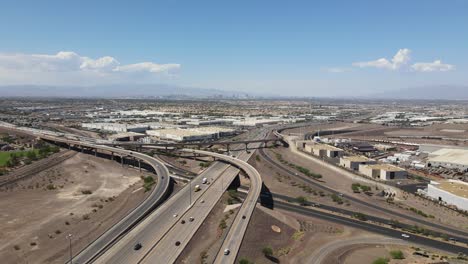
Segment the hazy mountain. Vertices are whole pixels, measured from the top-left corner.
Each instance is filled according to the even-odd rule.
[[[412,99],[435,100],[468,100],[468,86],[436,85],[438,86],[428,86],[414,87],[391,91],[387,91],[380,93],[368,97],[379,99],[407,99],[414,100]]]
[[[162,84],[132,85],[105,85],[84,87],[82,86],[54,86],[18,85],[0,86],[0,97],[65,97],[106,98],[191,98],[211,98],[216,97],[233,98],[231,97],[244,98],[251,97],[251,95],[242,92],[230,91],[225,91],[213,89],[192,88],[175,86]]]

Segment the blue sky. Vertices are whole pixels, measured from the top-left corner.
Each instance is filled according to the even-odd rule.
[[[117,83],[163,83],[184,86],[288,95],[313,95],[326,96],[371,94],[381,91],[416,86],[445,84],[454,85],[466,85],[468,80],[468,1],[240,1],[19,1],[0,4],[0,84],[24,84],[87,85]],[[401,62],[391,60],[400,50]]]

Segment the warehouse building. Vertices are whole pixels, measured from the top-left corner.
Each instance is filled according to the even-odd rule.
[[[344,152],[343,150],[330,145],[324,144],[318,144],[310,143],[305,145],[304,150],[306,152],[314,154],[315,156],[322,157],[327,157],[332,158],[339,157],[343,156]]]
[[[385,180],[392,180],[396,179],[400,180],[405,179],[407,178],[407,174],[406,170],[403,169],[389,164],[360,164],[359,167],[359,172],[371,178]]]
[[[426,195],[436,200],[446,203],[447,205],[451,205],[455,206],[459,209],[463,210],[468,211],[468,183],[462,181],[456,180],[444,180],[442,181],[431,181],[428,186]]]
[[[140,139],[142,139],[146,137],[146,134],[133,132],[125,132],[123,133],[119,133],[108,136],[108,139],[114,141],[136,141]]]
[[[468,171],[468,150],[464,149],[456,149],[444,148],[433,152],[429,154],[429,157],[426,163],[427,167],[442,167],[452,169],[457,169],[463,171]]]
[[[132,132],[143,133],[150,128],[149,127],[149,126],[145,124],[129,124],[109,123],[82,123],[82,127],[91,130],[96,130],[110,132],[122,133],[123,132]]]
[[[167,128],[163,129],[151,130],[146,131],[147,134],[162,140],[171,140],[181,142],[195,141],[199,141],[214,140],[224,136],[233,135],[236,131],[232,129],[227,128],[215,127],[201,127],[199,128],[189,128],[185,129],[175,128]]]
[[[374,164],[377,162],[374,160],[370,159],[363,156],[345,156],[340,158],[340,165],[346,168],[354,170],[359,170],[359,165],[364,164]]]

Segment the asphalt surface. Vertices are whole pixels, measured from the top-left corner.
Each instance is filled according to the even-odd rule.
[[[242,169],[250,178],[250,189],[230,228],[228,233],[216,258],[214,263],[234,263],[244,237],[248,225],[256,205],[257,199],[259,198],[262,188],[262,179],[259,173],[254,167],[247,163],[230,157],[228,160]],[[225,255],[224,253],[225,248],[229,250],[231,254]]]
[[[332,222],[360,229],[394,238],[402,239],[408,242],[422,245],[457,254],[460,253],[468,254],[468,248],[437,240],[431,239],[410,233],[372,224],[357,220],[335,215],[321,211],[305,208],[301,206],[293,205],[279,201],[275,201],[275,208],[286,210],[304,215],[318,218]],[[402,237],[402,234],[408,234],[409,238]]]
[[[132,157],[141,160],[151,166],[157,175],[158,179],[156,185],[153,189],[152,193],[137,207],[129,213],[123,218],[76,255],[73,257],[73,263],[79,264],[92,262],[101,254],[110,247],[130,230],[150,212],[163,201],[169,189],[170,180],[168,168],[162,162],[147,155],[118,148],[110,147],[82,141],[72,140],[62,137],[57,137],[44,134],[44,135],[36,133],[30,133],[45,140],[47,140],[72,145],[85,147],[95,149],[103,150],[119,154],[123,157]],[[18,129],[21,131],[28,133],[27,130]]]
[[[461,230],[445,226],[430,222],[404,214],[380,207],[374,204],[369,203],[348,195],[342,194],[344,198],[357,204],[359,204],[376,210],[403,218],[413,222],[421,224],[442,230],[448,233],[456,234],[468,237],[468,233]],[[299,173],[296,174],[293,170],[279,163],[274,160],[262,149],[260,149],[259,152],[263,159],[265,160],[273,166],[282,171],[285,172],[292,177],[301,179],[303,181],[318,188],[333,194],[340,194],[340,192],[330,188],[322,184],[315,180],[311,180],[309,177],[303,176]]]
[[[346,215],[351,216],[358,212],[336,207],[322,204],[314,202],[307,202],[303,208],[308,208],[315,207],[323,209],[329,211]],[[400,223],[396,224],[388,219],[378,217],[370,215],[366,215],[366,219],[373,222],[376,222],[388,225],[393,225],[396,227],[406,229],[410,229],[412,226],[408,224]],[[273,208],[278,200],[281,200],[285,202],[292,203],[295,201],[295,198],[284,195],[273,193],[266,194],[262,192],[261,196],[267,198],[271,196],[274,200],[273,204]],[[464,243],[468,246],[468,240],[464,237],[455,235],[451,235],[445,234],[449,237],[459,242]],[[431,230],[429,231],[435,236],[441,236],[443,233]],[[244,196],[241,192],[239,196],[244,197]],[[245,188],[239,188],[242,190]]]
[[[194,178],[190,184],[188,184],[158,208],[136,227],[97,260],[100,263],[171,263],[175,261],[193,235],[222,195],[239,172],[238,168],[233,167],[221,162],[214,162],[212,165],[199,175]],[[239,151],[231,154],[237,155],[238,159],[243,159],[248,158],[251,154]],[[134,245],[141,242],[142,248],[138,250],[133,249]],[[210,184],[202,184],[203,177],[209,179]],[[199,185],[202,189],[197,192],[194,191],[194,185]],[[190,217],[193,217],[193,221],[189,221]]]
[[[185,213],[183,217],[186,221],[183,225],[180,221],[171,228],[160,242],[152,248],[150,253],[148,253],[140,263],[173,263],[175,261],[201,225],[224,192],[239,172],[239,168],[243,170],[255,181],[252,185],[254,191],[251,193],[250,203],[244,203],[240,209],[238,214],[231,226],[224,241],[228,247],[232,247],[233,257],[232,262],[234,262],[236,254],[239,248],[252,213],[261,190],[261,180],[260,176],[256,170],[248,164],[243,162],[249,159],[252,153],[247,153],[243,151],[230,152],[238,157],[236,158],[211,152],[192,150],[184,150],[184,151],[197,153],[209,156],[213,156],[235,165],[228,167],[222,175],[214,175],[212,185],[197,201],[198,206],[191,208]],[[193,216],[193,223],[186,220]],[[242,218],[241,212],[246,218]],[[180,243],[176,247],[175,242]],[[230,263],[227,259],[224,263]],[[225,250],[221,247],[220,252]],[[267,136],[262,134],[261,137]],[[200,203],[203,199],[204,203]]]

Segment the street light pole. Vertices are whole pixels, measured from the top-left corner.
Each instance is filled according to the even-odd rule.
[[[192,179],[189,179],[189,208],[192,204],[192,203],[191,199],[192,201],[191,196],[192,196],[191,193],[192,192],[191,183]]]
[[[73,262],[72,247],[72,234],[68,234],[67,237],[67,238],[69,241],[69,248],[70,260],[70,264],[73,264],[72,260]]]

